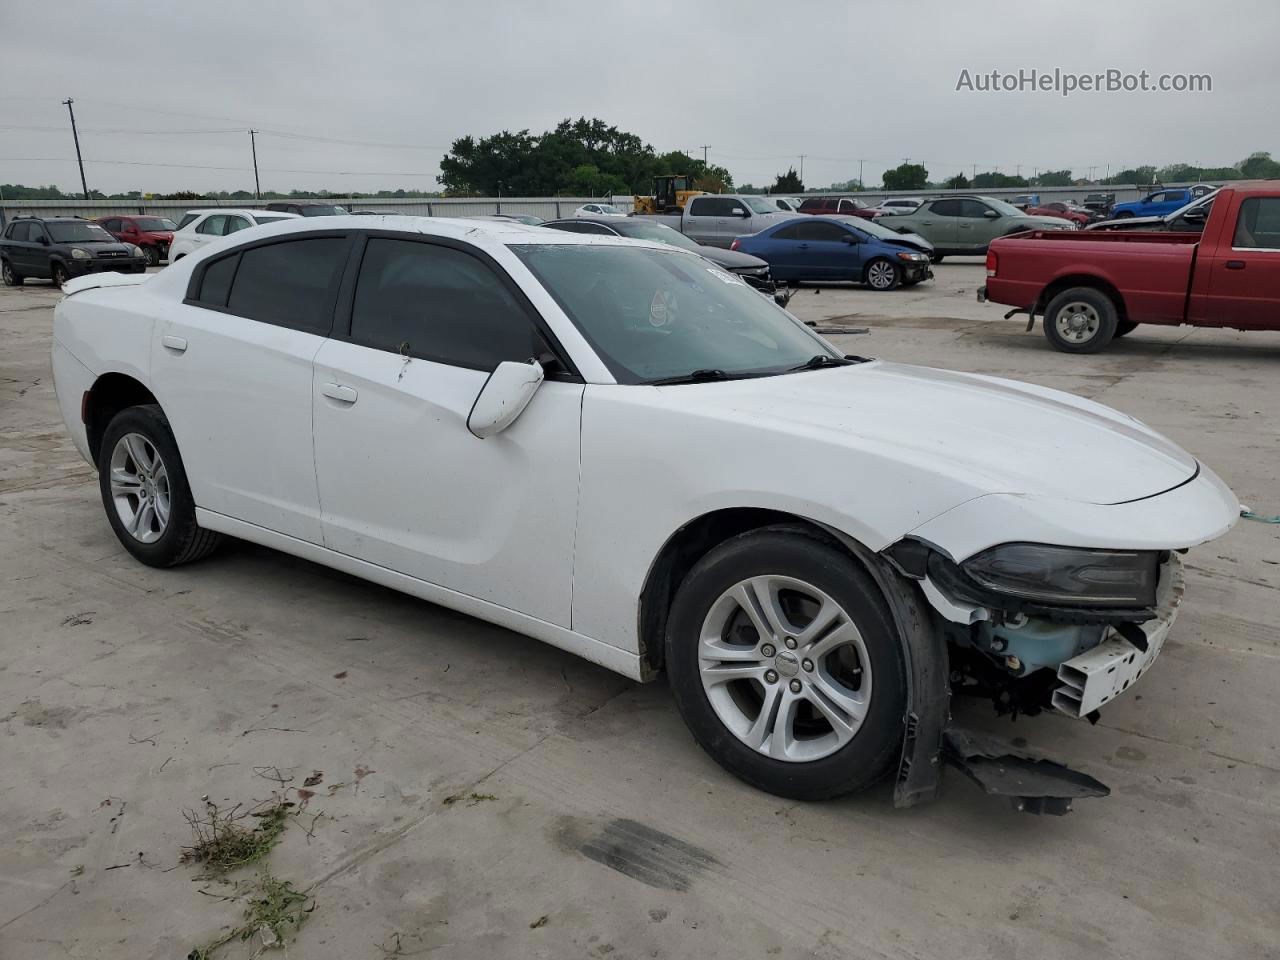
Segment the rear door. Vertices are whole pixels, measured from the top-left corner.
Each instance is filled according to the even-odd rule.
[[[164,406],[182,452],[189,483],[198,507],[318,545],[322,536],[312,437],[313,359],[330,332],[339,283],[347,262],[350,238],[342,232],[319,232],[260,241],[214,258],[194,270],[185,302],[162,314],[155,325],[151,364],[155,392]]]
[[[728,246],[715,242],[718,236],[719,224],[724,209],[723,198],[715,197],[696,197],[690,201],[683,218],[684,233],[692,239],[700,243],[719,246]]]
[[[1280,189],[1270,195],[1245,197],[1238,206],[1234,217],[1222,226],[1223,231],[1212,255],[1197,262],[1195,271],[1210,270],[1208,296],[1203,313],[1204,322],[1241,329],[1280,330]]]
[[[26,221],[15,221],[7,228],[5,251],[11,265],[17,273],[26,276],[37,276],[33,268],[34,262],[32,246],[30,239],[32,224]]]
[[[919,233],[941,250],[951,250],[956,248],[958,243],[957,222],[961,208],[961,200],[956,198],[945,198],[923,205],[913,218],[920,228]]]

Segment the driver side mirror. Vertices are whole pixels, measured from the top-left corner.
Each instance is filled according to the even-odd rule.
[[[1207,213],[1203,208],[1200,208],[1187,211],[1183,214],[1181,219],[1188,221],[1203,221],[1207,218]]]
[[[520,416],[544,380],[544,369],[535,359],[527,362],[505,361],[497,366],[483,385],[467,418],[467,428],[476,437],[484,439],[505,430]]]
[[[49,245],[50,241],[47,235],[41,234],[35,238],[35,242],[41,245]]]
[[[846,233],[841,237],[841,241],[847,244],[856,245],[861,242],[860,238],[850,233]]]
[[[984,218],[991,219],[996,219],[999,215],[996,211],[988,209],[983,212]]]
[[[746,218],[750,216],[750,212],[743,208],[739,207],[734,209],[733,215],[736,216]]]

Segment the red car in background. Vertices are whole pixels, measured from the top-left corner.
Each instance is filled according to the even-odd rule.
[[[111,215],[97,218],[96,222],[116,239],[139,246],[145,255],[148,266],[156,266],[163,260],[167,260],[169,250],[177,224],[168,218],[146,215]]]
[[[860,217],[866,219],[874,219],[885,211],[870,208],[863,200],[846,196],[810,197],[802,201],[799,207],[799,213],[817,215],[839,215]]]
[[[1083,227],[1098,218],[1095,214],[1069,203],[1061,202],[1050,202],[1026,209],[1024,212],[1029,215],[1055,217],[1069,220]]]

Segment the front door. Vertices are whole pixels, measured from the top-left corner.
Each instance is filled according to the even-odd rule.
[[[523,361],[546,351],[531,308],[506,274],[467,244],[373,235],[365,247],[350,312],[349,331],[326,342],[316,357],[314,404],[316,474],[319,485],[325,545],[344,554],[565,627],[569,626],[579,467],[581,383],[547,380],[515,423],[497,435],[479,440],[465,426],[471,407],[493,368],[503,360]]]
[[[1205,313],[1208,323],[1242,329],[1280,329],[1280,192],[1273,196],[1253,196],[1244,199],[1240,205],[1234,225],[1224,225],[1224,232],[1213,256],[1199,261],[1195,268],[1197,272],[1207,269],[1211,272]]]
[[[351,240],[342,234],[308,235],[301,239],[271,240],[220,256],[197,268],[189,300],[162,314],[155,324],[151,363],[155,391],[174,429],[196,506],[318,545],[322,540],[312,441],[313,359],[331,328],[337,290]]]
[[[848,242],[855,237],[841,225],[827,220],[814,219],[799,224],[799,245],[802,258],[807,266],[807,276],[837,280],[861,280],[861,262],[858,245]]]

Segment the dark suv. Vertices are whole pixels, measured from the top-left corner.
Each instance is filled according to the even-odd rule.
[[[347,215],[348,211],[340,205],[318,201],[272,201],[265,206],[267,210],[297,214],[306,217]]]
[[[80,218],[56,218],[18,217],[9,223],[0,242],[0,273],[6,286],[19,286],[28,278],[45,278],[60,286],[71,278],[94,272],[114,271],[125,273],[144,273],[148,262],[139,246],[118,241],[99,225]]]
[[[135,244],[141,248],[150,266],[157,266],[162,259],[167,259],[168,251],[173,239],[173,234],[178,225],[168,218],[143,215],[112,215],[97,218],[96,222],[121,242]]]

